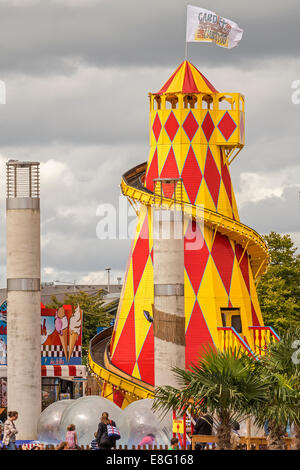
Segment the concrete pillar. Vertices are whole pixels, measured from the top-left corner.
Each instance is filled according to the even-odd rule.
[[[164,210],[159,207],[153,207],[153,245],[154,267],[154,304],[153,315],[155,363],[155,386],[171,385],[178,386],[171,370],[173,366],[185,368],[185,326],[184,303],[184,247],[183,224],[183,214],[181,210]]]
[[[40,304],[41,300],[40,287],[40,210],[39,187],[39,163],[10,161],[7,165],[7,199],[6,210],[7,232],[7,369],[8,388],[7,397],[9,411],[17,411],[19,415],[16,426],[19,431],[17,439],[31,440],[37,438],[37,424],[41,411],[41,355],[40,336],[41,332],[40,315]]]

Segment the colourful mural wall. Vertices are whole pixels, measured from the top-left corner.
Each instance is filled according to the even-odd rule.
[[[76,309],[69,305],[65,305],[58,309],[51,309],[41,306],[41,365],[46,366],[51,365],[55,366],[60,365],[81,365],[82,361],[82,331],[83,313],[78,305]],[[0,308],[0,365],[7,365],[7,332],[6,311],[3,309],[6,308],[6,304]]]

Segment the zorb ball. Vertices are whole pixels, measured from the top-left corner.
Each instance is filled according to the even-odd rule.
[[[153,399],[142,399],[134,402],[127,406],[123,411],[124,413],[123,418],[128,422],[128,434],[121,436],[120,444],[127,445],[130,449],[134,444],[135,446],[142,445],[150,446],[159,445],[168,445],[173,435],[172,432],[172,414],[170,411],[163,419],[160,413],[155,412],[151,409],[153,404]]]
[[[108,412],[110,419],[116,422],[116,424],[122,435],[122,432],[127,432],[127,429],[123,430],[123,421],[121,418],[123,411],[118,406],[108,399],[98,396],[85,396],[76,400],[70,405],[62,415],[60,426],[60,431],[63,439],[65,439],[67,428],[70,424],[74,424],[76,429],[75,430],[77,434],[78,444],[84,446],[89,445],[94,438],[94,433],[97,432],[101,416],[103,412]]]
[[[67,408],[75,401],[68,398],[68,400],[61,400],[53,403],[43,410],[40,416],[37,427],[38,440],[46,444],[55,444],[59,443],[61,439],[60,428],[60,423],[62,415]]]

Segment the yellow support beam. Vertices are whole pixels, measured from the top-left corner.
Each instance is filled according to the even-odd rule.
[[[239,261],[239,265],[240,265],[245,253],[250,242],[248,241],[250,240],[248,240],[244,248],[243,252]]]
[[[215,231],[217,226],[220,233],[225,234],[232,240],[239,244],[244,248],[244,252],[247,251],[250,256],[250,264],[255,278],[264,273],[268,265],[269,256],[267,247],[263,238],[255,231],[249,227],[237,221],[211,210],[198,206],[183,202],[183,210],[185,214],[190,216],[197,220],[201,220]],[[131,199],[135,199],[145,205],[150,206],[155,204],[155,194],[131,186],[123,177],[121,183],[121,188],[123,195]],[[160,196],[160,200],[161,206],[169,209],[176,204],[172,199]],[[146,170],[147,163],[140,165],[140,173]]]

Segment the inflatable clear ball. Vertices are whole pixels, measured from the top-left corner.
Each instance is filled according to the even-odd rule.
[[[127,445],[129,449],[133,445],[137,446],[140,445],[152,446],[169,445],[172,437],[172,413],[170,412],[162,419],[161,414],[152,410],[153,399],[142,399],[134,402],[127,406],[123,411],[123,417],[128,425],[128,434],[123,434],[120,441],[120,445]]]
[[[61,418],[60,431],[63,440],[65,439],[67,428],[71,423],[75,425],[79,445],[89,445],[94,438],[94,433],[97,431],[101,416],[103,412],[108,412],[109,418],[116,422],[121,434],[127,434],[127,423],[122,418],[123,410],[111,401],[105,398],[98,396],[85,396],[76,400],[66,409]]]
[[[60,426],[61,418],[64,412],[75,400],[68,399],[70,400],[63,400],[55,402],[48,406],[41,414],[38,423],[37,430],[38,436],[38,440],[46,444],[56,444],[61,441]]]

